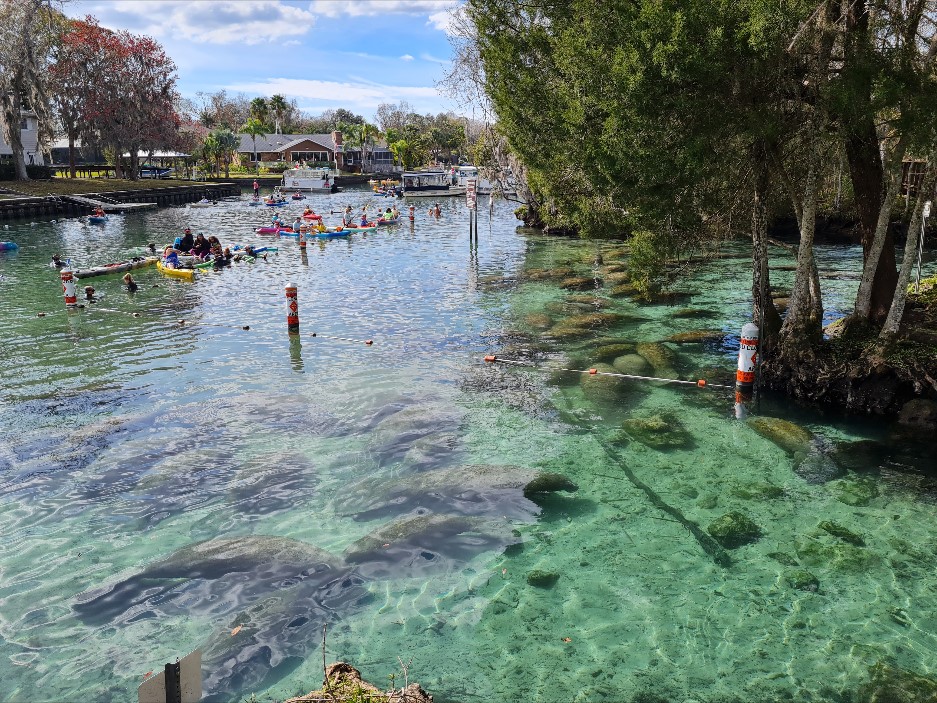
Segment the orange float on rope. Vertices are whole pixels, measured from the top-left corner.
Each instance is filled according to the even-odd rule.
[[[364,344],[370,346],[373,345],[373,340],[366,340]]]
[[[587,371],[590,375],[594,375],[598,373],[597,369],[595,368],[591,368]]]
[[[706,382],[705,379],[699,379],[697,382],[697,386],[701,387],[701,388],[706,386]]]
[[[489,355],[484,357],[484,361],[487,362],[495,362],[498,358],[494,355]]]

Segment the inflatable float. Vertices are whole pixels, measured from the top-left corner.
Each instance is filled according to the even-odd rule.
[[[151,265],[159,261],[159,257],[152,256],[150,257],[139,257],[126,261],[107,264],[87,269],[74,270],[74,275],[76,279],[81,279],[117,273],[123,273],[140,268]]]
[[[9,251],[18,249],[18,245],[14,242],[10,241],[4,242],[0,241],[0,251]]]
[[[91,215],[87,217],[89,224],[99,224],[107,222],[108,218],[108,215],[100,216]]]

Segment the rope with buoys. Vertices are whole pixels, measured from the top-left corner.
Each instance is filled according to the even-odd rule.
[[[372,339],[364,340],[334,336],[324,335],[314,332],[305,336],[310,337],[332,340],[343,341],[371,346],[374,344]]]
[[[534,364],[517,360],[503,359],[493,355],[487,355],[482,359],[488,363],[500,363],[554,372],[558,371],[576,373],[587,375],[595,375],[665,383],[695,386],[701,388],[710,388],[733,389],[733,386],[709,383],[704,379],[693,381],[636,375],[613,372],[606,372],[595,369],[551,368],[544,369]]]

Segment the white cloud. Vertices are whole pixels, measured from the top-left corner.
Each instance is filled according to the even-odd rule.
[[[429,15],[427,24],[438,30],[442,31],[449,35],[453,34],[452,28],[453,24],[453,14],[456,10],[454,6],[443,10],[432,13]]]
[[[457,5],[457,0],[313,0],[309,9],[315,13],[330,17],[350,16],[352,17],[386,15],[391,14],[430,15],[437,14]]]
[[[400,60],[408,62],[414,60],[414,56],[407,54],[403,54],[405,55],[400,56]]]
[[[436,57],[424,52],[420,54],[420,58],[425,61],[436,63],[443,65],[448,65],[450,62],[450,60]]]
[[[301,101],[332,101],[338,106],[354,109],[374,108],[381,103],[404,99],[420,99],[439,100],[439,94],[434,87],[408,86],[392,86],[363,81],[349,82],[328,81],[308,79],[271,78],[264,81],[238,84],[226,86],[228,90],[263,95],[281,94],[289,99],[294,98]]]
[[[126,29],[160,38],[173,37],[199,43],[227,44],[236,43],[249,45],[292,39],[307,32],[313,27],[316,17],[312,12],[274,0],[257,0],[253,2],[239,2],[232,0],[215,0],[211,2],[193,2],[186,0],[118,0],[114,2],[91,4],[90,11],[98,17],[104,26]]]

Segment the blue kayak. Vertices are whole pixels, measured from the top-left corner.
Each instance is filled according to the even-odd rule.
[[[92,215],[88,217],[88,223],[96,224],[105,223],[108,219],[107,215],[101,216],[96,216]]]
[[[13,250],[18,249],[18,245],[15,242],[9,241],[7,242],[0,242],[0,251]]]

